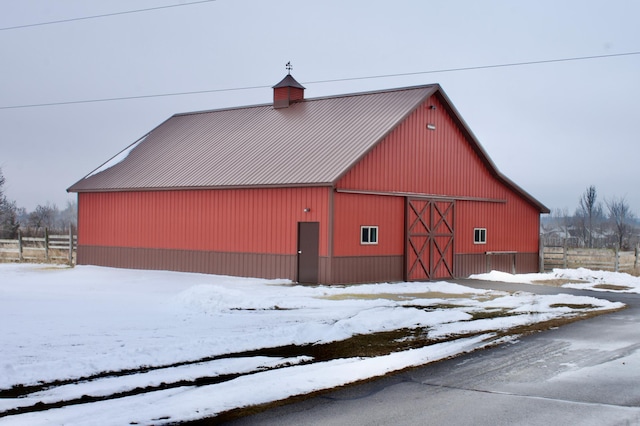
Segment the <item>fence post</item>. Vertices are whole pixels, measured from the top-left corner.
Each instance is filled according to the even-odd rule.
[[[564,239],[563,252],[563,268],[566,269],[567,269],[567,250],[568,252],[567,238]]]
[[[619,272],[619,249],[617,245],[616,244],[615,251],[614,266],[614,270],[615,272]]]
[[[73,248],[74,244],[73,237],[72,225],[70,223],[69,228],[69,245],[68,260],[69,266],[73,266]]]
[[[544,242],[542,238],[540,238],[539,241],[539,270],[540,274],[545,272],[544,267]]]
[[[46,226],[44,230],[44,234],[45,256],[45,261],[48,262],[49,262],[49,234],[48,229]]]
[[[634,256],[635,254],[634,263],[634,270],[637,269],[638,265],[638,258],[639,248],[640,244],[636,244],[635,249],[635,251]]]
[[[22,235],[21,230],[18,230],[18,244],[19,258],[19,262],[21,262],[24,260],[23,255],[23,246]]]

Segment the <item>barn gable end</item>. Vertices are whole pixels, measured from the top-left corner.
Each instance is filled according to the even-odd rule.
[[[339,282],[345,275],[354,281],[354,271],[362,270],[363,258],[370,258],[383,275],[400,279],[412,279],[408,257],[423,249],[422,255],[433,267],[419,265],[421,279],[468,275],[484,271],[492,265],[508,271],[537,269],[539,216],[544,207],[501,175],[444,97],[434,94],[427,99],[337,181],[335,201],[336,215],[335,225],[334,276]],[[406,236],[418,232],[410,228],[422,224],[414,211],[416,205],[424,209],[434,233],[451,235],[438,243],[436,237],[430,248],[426,237],[416,243]],[[380,241],[376,247],[359,245],[347,233],[347,228],[356,229],[359,225],[370,224],[378,227]],[[473,240],[475,229],[482,229],[487,239],[481,245]],[[360,280],[364,282],[369,271],[364,271]],[[431,232],[426,228],[419,231],[425,234]],[[432,203],[433,207],[426,207],[426,203]]]
[[[449,114],[434,95],[422,104],[341,178],[336,186],[338,189],[353,190],[429,194],[448,197],[467,197],[504,199],[505,188],[496,181]]]

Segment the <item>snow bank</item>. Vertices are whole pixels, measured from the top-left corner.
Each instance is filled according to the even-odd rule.
[[[541,282],[555,280],[560,280],[583,281],[582,283],[566,283],[561,286],[565,288],[572,288],[596,291],[604,291],[630,293],[640,293],[640,277],[636,277],[626,273],[618,272],[604,271],[600,270],[596,271],[583,268],[576,269],[555,269],[551,272],[545,273],[519,274],[515,275],[503,272],[495,271],[484,274],[477,274],[469,277],[473,279],[514,283],[535,284]],[[621,287],[619,288],[606,288],[607,283],[610,286]]]

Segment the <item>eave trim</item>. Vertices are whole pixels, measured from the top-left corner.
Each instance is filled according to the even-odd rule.
[[[121,188],[80,189],[80,190],[69,188],[68,192],[82,193],[115,192],[143,192],[166,191],[179,191],[183,190],[187,191],[194,190],[221,190],[244,189],[265,189],[288,188],[317,187],[332,187],[332,183],[304,183],[302,184],[286,184],[264,185],[223,186],[196,186],[174,187],[143,187]]]

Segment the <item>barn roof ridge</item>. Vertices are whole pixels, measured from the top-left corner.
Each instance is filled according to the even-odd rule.
[[[365,91],[328,95],[306,98],[302,102],[310,102],[327,100],[351,97],[363,96],[412,90],[420,89],[435,88],[442,90],[441,86],[437,83],[433,83],[431,84],[417,85],[411,86]],[[239,110],[257,108],[273,107],[273,102],[266,102],[255,104],[234,106],[209,109],[180,112],[172,115],[168,118],[192,115],[205,114],[210,113]]]
[[[397,122],[390,126],[386,132],[374,143],[357,158],[337,176],[332,182],[332,184],[336,184],[343,176],[347,174],[349,170],[365,157],[369,153],[396,128],[398,124],[402,122],[408,116],[412,113],[429,97],[442,90],[439,84],[431,84],[427,85],[413,86],[395,89],[384,90],[371,92],[362,92],[354,94],[350,94],[353,96],[374,94],[382,92],[390,92],[407,90],[428,89],[419,101],[417,101],[414,106],[406,111],[404,115],[397,120]]]

